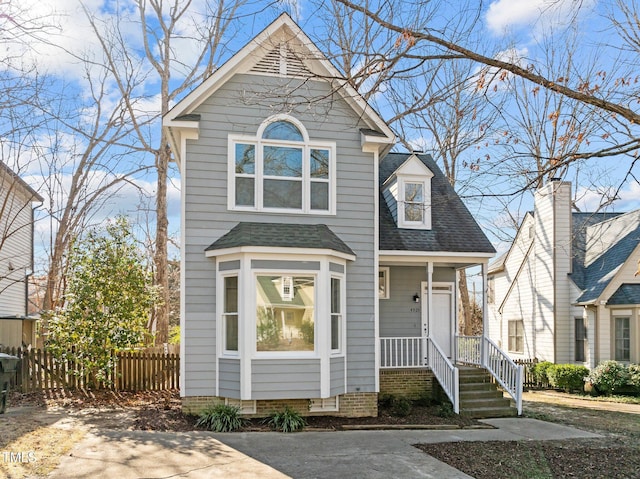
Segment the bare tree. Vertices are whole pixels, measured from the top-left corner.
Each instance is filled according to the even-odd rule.
[[[181,95],[203,81],[216,69],[219,61],[227,52],[225,42],[235,34],[234,29],[239,28],[241,17],[237,15],[238,9],[247,4],[246,0],[221,0],[215,3],[174,0],[167,2],[160,0],[135,0],[136,12],[130,17],[119,11],[108,22],[85,6],[85,12],[103,49],[107,66],[114,82],[122,95],[128,117],[136,133],[135,141],[145,152],[153,157],[153,166],[157,172],[155,252],[154,256],[155,270],[154,278],[156,285],[160,287],[162,299],[158,304],[154,313],[156,340],[158,344],[166,343],[168,337],[170,296],[169,292],[168,249],[167,185],[171,155],[167,140],[156,121],[157,130],[149,130],[139,119],[150,112],[140,112],[135,102],[136,96],[128,94],[129,76],[133,65],[138,65],[141,59],[134,56],[129,45],[130,31],[123,30],[122,25],[136,25],[136,37],[142,44],[144,59],[148,68],[145,73],[149,79],[157,82],[159,91],[159,109],[151,113],[153,121],[158,120],[169,111],[170,105]],[[189,55],[182,54],[186,50],[190,51]]]
[[[605,83],[578,70],[576,64],[572,64],[571,74],[559,82],[554,70],[544,63],[529,60],[525,63],[498,55],[496,50],[488,51],[484,42],[469,46],[472,42],[460,35],[460,28],[445,18],[434,25],[428,22],[437,12],[446,17],[447,11],[437,2],[418,2],[405,4],[403,11],[392,10],[386,2],[380,4],[376,10],[349,0],[336,0],[396,35],[400,44],[408,46],[403,58],[412,60],[415,68],[427,61],[457,55],[492,69],[491,74],[498,77],[511,74],[559,95],[600,110],[610,123],[610,136],[616,134],[617,140],[611,144],[592,148],[584,143],[581,149],[568,157],[568,161],[584,158],[605,157],[634,152],[640,145],[637,126],[640,122],[640,114],[632,106],[633,99],[637,97],[637,86],[630,68],[627,72],[619,71],[615,75],[617,81],[610,83],[611,89],[605,88]],[[614,24],[621,31],[619,38],[626,43],[627,53],[637,56],[640,27],[637,18],[637,1],[618,2],[618,7],[622,14]],[[474,6],[469,4],[465,14],[471,19],[478,19],[482,8],[481,4]],[[455,11],[455,16],[459,17],[461,12]],[[470,19],[469,28],[474,28]],[[608,45],[601,45],[604,50]]]

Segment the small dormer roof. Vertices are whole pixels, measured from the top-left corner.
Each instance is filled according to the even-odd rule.
[[[386,251],[439,252],[495,254],[495,249],[433,159],[427,154],[390,153],[380,161],[379,173],[380,195],[379,250]],[[391,212],[383,196],[383,187],[391,178],[396,176],[399,169],[404,165],[415,167],[414,158],[422,163],[433,175],[431,179],[431,205],[432,225],[430,230],[398,228]]]
[[[407,159],[396,169],[387,182],[398,176],[417,176],[424,177],[428,179],[432,178],[434,174],[420,158],[414,153],[409,155]]]

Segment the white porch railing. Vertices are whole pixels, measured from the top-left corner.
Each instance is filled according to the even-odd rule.
[[[481,336],[457,336],[456,347],[456,361],[459,363],[480,366],[482,362],[481,350],[482,338]]]
[[[428,365],[426,343],[426,338],[420,337],[386,337],[380,339],[380,368],[410,368],[423,367]]]
[[[455,413],[459,415],[459,371],[447,357],[443,352],[436,342],[429,338],[427,341],[428,347],[428,363],[443,389],[451,401]]]
[[[516,404],[518,415],[522,415],[522,394],[524,375],[524,370],[522,365],[518,365],[489,338],[478,336],[457,336],[456,347],[456,362],[481,366],[485,368],[490,372],[497,382],[514,400]]]

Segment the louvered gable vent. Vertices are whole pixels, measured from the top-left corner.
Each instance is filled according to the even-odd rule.
[[[254,66],[249,70],[253,73],[298,77],[309,77],[312,75],[302,61],[285,43],[281,43],[279,46],[272,49]]]

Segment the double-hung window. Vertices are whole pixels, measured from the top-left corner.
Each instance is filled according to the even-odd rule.
[[[342,344],[343,309],[342,302],[341,279],[337,277],[332,277],[331,280],[330,301],[331,313],[330,339],[332,352],[338,352],[342,349]]]
[[[230,161],[229,190],[229,209],[294,212],[315,214],[333,214],[335,210],[335,143],[311,141],[302,124],[294,119],[286,116],[278,116],[268,120],[259,128],[256,137],[230,135],[229,140]]]
[[[508,323],[508,350],[511,352],[524,353],[524,325],[522,320],[509,320]]]
[[[223,318],[223,325],[224,331],[223,335],[224,341],[224,350],[230,352],[238,352],[238,276],[226,276],[224,279],[223,309],[224,313]]]
[[[630,326],[630,317],[614,317],[615,325],[614,323],[615,332],[614,330],[615,350],[615,360],[620,361],[630,361],[630,347],[631,343]]]

